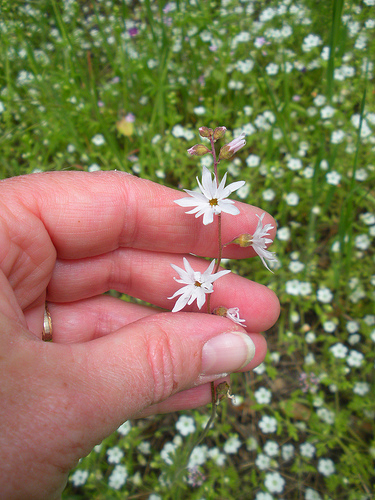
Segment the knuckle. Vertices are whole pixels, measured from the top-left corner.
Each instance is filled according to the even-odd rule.
[[[175,347],[171,341],[169,334],[159,327],[152,335],[148,337],[147,344],[147,360],[153,383],[153,389],[152,404],[159,402],[167,398],[175,392],[178,386],[178,382],[179,378],[178,373],[178,357]]]

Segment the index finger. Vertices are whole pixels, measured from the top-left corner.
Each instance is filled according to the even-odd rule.
[[[181,192],[122,172],[53,172],[26,176],[4,181],[2,193],[4,202],[7,196],[10,204],[17,200],[41,219],[57,251],[58,257],[64,259],[78,259],[102,254],[123,247],[174,253],[193,253],[203,256],[212,256],[217,254],[217,222],[204,226],[201,219],[185,213],[185,209],[173,202],[185,195]],[[257,214],[261,215],[263,211],[250,205],[235,202],[241,213],[235,216],[224,214],[222,228],[222,242],[227,243],[242,233],[254,233],[258,221]],[[244,258],[256,255],[251,248],[239,248],[232,245],[224,249],[224,257],[235,258]],[[276,223],[267,213],[264,218],[264,224],[270,223],[274,226],[270,233],[273,239]]]

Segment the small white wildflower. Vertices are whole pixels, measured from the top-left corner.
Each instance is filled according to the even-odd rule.
[[[300,445],[300,455],[306,458],[313,458],[314,455],[316,450],[315,447],[315,446],[308,442],[306,442]]]
[[[271,472],[273,473],[268,473],[266,474],[264,484],[267,489],[272,493],[281,493],[283,490],[285,485],[285,481],[281,475],[277,472]]]
[[[332,475],[335,471],[335,467],[334,463],[331,459],[327,459],[321,458],[319,460],[317,468],[320,473],[326,477]]]
[[[108,463],[113,464],[118,464],[124,456],[124,452],[118,447],[116,446],[107,450],[107,459]]]
[[[258,422],[259,427],[264,434],[271,433],[275,433],[277,429],[277,420],[273,417],[265,415]]]
[[[364,356],[362,353],[355,350],[351,350],[347,358],[347,364],[351,367],[360,367],[362,364],[364,360]]]
[[[227,213],[232,215],[236,215],[240,213],[239,209],[234,206],[234,201],[226,199],[230,194],[244,185],[246,181],[239,181],[232,183],[225,187],[227,174],[225,174],[218,187],[216,177],[212,179],[210,171],[205,167],[203,167],[202,180],[202,184],[197,177],[197,180],[201,193],[184,189],[190,196],[173,201],[177,204],[183,207],[195,207],[186,214],[195,214],[196,218],[203,215],[203,224],[206,225],[213,222],[214,216],[222,212]]]
[[[326,180],[328,184],[335,185],[335,186],[339,185],[341,179],[341,175],[337,172],[335,171],[331,171],[326,174]]]
[[[300,170],[302,167],[302,161],[298,158],[289,158],[288,163],[287,161],[287,166],[290,170],[295,171]]]
[[[194,419],[192,417],[183,415],[181,416],[180,416],[175,425],[177,429],[182,436],[186,436],[195,432],[196,428]]]
[[[109,477],[108,482],[109,487],[118,490],[125,484],[128,476],[127,468],[123,465],[116,465],[111,474]]]
[[[330,289],[326,287],[322,287],[317,290],[317,300],[323,303],[329,303],[331,302],[333,298],[333,294]]]
[[[223,449],[225,453],[230,454],[236,454],[238,450],[241,446],[242,444],[237,434],[230,436],[224,444]]]
[[[171,263],[171,267],[179,274],[180,278],[174,278],[177,282],[185,285],[174,293],[169,299],[172,299],[180,295],[172,311],[173,312],[178,312],[186,306],[192,304],[196,299],[198,308],[201,309],[206,299],[206,293],[213,293],[213,282],[231,271],[227,270],[223,270],[216,273],[212,273],[215,265],[215,260],[213,260],[204,273],[194,271],[185,257],[183,259],[185,270]]]
[[[273,457],[278,455],[279,453],[279,446],[277,442],[269,440],[265,444],[263,450],[268,456]]]
[[[228,308],[226,312],[226,317],[230,319],[234,322],[244,327],[246,327],[245,322],[245,320],[240,318],[239,312],[239,308],[237,307],[233,307],[235,308]]]
[[[99,146],[100,146],[106,143],[104,136],[101,134],[96,134],[96,135],[92,137],[91,141],[94,145]]]
[[[291,444],[284,444],[281,449],[281,453],[283,460],[287,461],[294,457],[294,446]]]
[[[267,233],[274,227],[270,224],[266,224],[264,227],[262,222],[265,215],[265,211],[260,217],[257,213],[258,221],[257,227],[252,237],[252,241],[251,245],[260,258],[261,258],[262,262],[267,269],[272,272],[265,261],[266,260],[273,262],[278,262],[277,258],[275,253],[267,250],[267,245],[273,242],[272,238],[268,238],[269,234]]]
[[[357,382],[354,384],[353,391],[354,393],[358,395],[363,396],[367,394],[370,390],[370,386],[368,383],[364,382]]]
[[[271,391],[267,389],[264,387],[260,387],[256,392],[255,390],[254,396],[258,404],[269,404],[271,400],[272,395]]]
[[[84,485],[86,482],[89,475],[89,472],[86,470],[77,469],[70,477],[69,479],[75,487],[79,487]]]
[[[340,358],[342,359],[346,357],[348,352],[348,348],[343,344],[341,343],[337,343],[333,345],[329,348],[329,349],[335,358]]]
[[[126,436],[130,431],[132,427],[131,423],[130,421],[126,421],[117,429],[117,433],[118,431],[122,436]]]
[[[269,469],[270,465],[271,462],[270,457],[263,453],[259,453],[255,461],[255,465],[261,470],[265,470]]]

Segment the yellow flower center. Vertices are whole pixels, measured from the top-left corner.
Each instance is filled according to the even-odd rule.
[[[201,287],[201,283],[199,281],[195,281],[194,285],[197,287]]]
[[[209,202],[210,205],[212,206],[216,206],[218,205],[218,201],[215,197],[213,200],[212,198]]]

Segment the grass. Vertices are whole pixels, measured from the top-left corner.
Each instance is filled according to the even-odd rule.
[[[283,305],[279,322],[266,334],[270,349],[264,364],[253,373],[233,377],[232,390],[238,397],[238,406],[223,402],[215,426],[195,452],[188,481],[171,486],[171,480],[192,442],[196,439],[210,411],[206,408],[184,413],[189,432],[179,431],[182,415],[174,414],[135,422],[108,438],[76,467],[63,497],[68,498],[114,498],[271,499],[373,499],[375,445],[374,430],[375,403],[374,398],[375,325],[374,304],[375,169],[374,150],[375,139],[374,70],[373,64],[375,17],[371,0],[347,2],[280,1],[170,2],[140,1],[8,2],[1,7],[0,38],[0,178],[40,171],[63,170],[121,169],[174,187],[193,187],[201,165],[187,156],[186,149],[198,141],[197,127],[225,125],[235,135],[247,130],[247,145],[232,162],[220,165],[221,175],[227,167],[231,178],[246,180],[250,190],[238,193],[243,200],[269,211],[279,223],[278,236],[272,248],[281,261],[273,276],[255,260],[228,263],[233,270],[272,287]],[[130,113],[136,118],[127,135],[120,134],[115,124]],[[124,453],[120,459],[110,459],[117,447]]]

